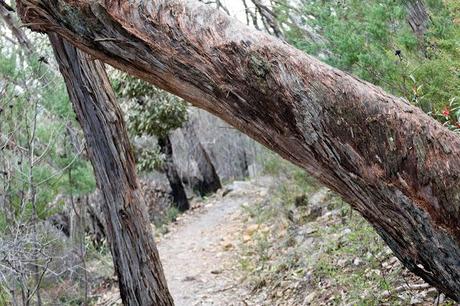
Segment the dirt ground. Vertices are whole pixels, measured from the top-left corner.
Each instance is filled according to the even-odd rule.
[[[246,182],[235,182],[226,188],[228,193],[223,197],[218,195],[206,202],[205,206],[195,213],[186,214],[159,243],[159,251],[164,267],[169,286],[177,306],[205,305],[248,305],[244,300],[248,293],[246,288],[240,286],[238,273],[236,249],[238,231],[241,226],[240,210],[241,206],[258,200],[267,193],[266,182],[248,181]]]
[[[177,306],[210,305],[250,305],[245,299],[249,294],[249,289],[242,285],[238,264],[237,248],[239,231],[243,225],[241,215],[241,207],[259,201],[267,195],[270,179],[261,178],[253,181],[237,181],[227,186],[219,193],[202,202],[196,203],[190,211],[180,216],[177,221],[168,227],[169,232],[158,239],[158,248],[170,291]],[[103,298],[98,301],[97,305],[120,305],[121,301],[119,297],[118,289],[114,287],[111,291],[106,293]]]

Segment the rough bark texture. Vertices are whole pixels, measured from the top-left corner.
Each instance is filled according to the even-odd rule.
[[[201,196],[215,192],[222,187],[219,177],[209,155],[205,149],[198,136],[193,125],[192,119],[190,119],[183,128],[182,130],[184,134],[185,138],[189,145],[190,149],[191,156],[197,163],[198,169],[202,177],[198,183],[194,185],[194,189],[196,189]]]
[[[429,19],[429,15],[425,4],[423,0],[406,0],[405,4],[407,9],[407,21],[419,40],[419,41],[423,42],[426,31],[428,27]]]
[[[172,195],[175,207],[180,211],[187,211],[190,207],[189,201],[188,201],[184,187],[173,160],[173,151],[171,141],[168,135],[158,138],[158,144],[160,148],[161,153],[165,154],[165,161],[164,170],[169,182],[172,191]]]
[[[200,5],[194,1],[160,0],[103,1],[21,0],[19,5],[22,18],[33,29],[41,31],[56,31],[79,47],[112,65],[182,97],[197,106],[214,113],[287,159],[302,167],[341,195],[371,223],[406,267],[456,300],[460,300],[460,137],[449,131],[417,108],[402,99],[389,95],[379,88],[326,65],[286,44],[263,33],[251,30],[214,9]]]
[[[66,83],[70,98],[84,132],[87,142],[90,159],[94,168],[98,186],[103,194],[103,209],[106,220],[106,232],[118,277],[121,296],[125,305],[174,305],[166,284],[151,228],[145,210],[145,206],[135,169],[134,159],[120,110],[102,64],[92,60],[85,54],[54,34],[49,35],[52,43],[56,58]]]

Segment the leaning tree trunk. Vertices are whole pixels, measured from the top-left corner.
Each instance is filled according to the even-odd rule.
[[[222,187],[219,177],[209,155],[205,149],[199,138],[193,125],[192,119],[189,119],[188,121],[182,129],[185,138],[189,145],[192,158],[196,161],[199,171],[202,177],[198,183],[196,187],[197,190],[201,196],[215,192]]]
[[[85,135],[87,142],[89,154],[95,173],[98,185],[103,195],[103,209],[106,220],[106,232],[119,282],[120,294],[125,305],[174,305],[168,290],[148,219],[146,209],[135,169],[135,163],[120,109],[117,105],[114,94],[102,64],[92,60],[85,54],[54,34],[49,34],[60,69],[65,80],[70,98]]]
[[[188,201],[184,187],[173,160],[173,153],[172,144],[169,135],[158,138],[158,144],[160,148],[160,152],[165,155],[165,159],[164,170],[169,182],[172,191],[172,195],[175,207],[180,211],[187,211],[190,207],[189,201]]]
[[[40,31],[56,31],[76,45],[100,59],[177,95],[197,106],[212,112],[292,162],[302,167],[341,195],[370,222],[406,267],[456,300],[460,299],[460,138],[403,99],[389,95],[379,88],[329,66],[274,38],[246,27],[215,10],[192,1],[169,0],[129,1],[99,0],[90,1],[40,0],[19,0],[19,7],[23,20],[33,29]]]

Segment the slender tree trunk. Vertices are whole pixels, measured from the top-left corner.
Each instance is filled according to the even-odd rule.
[[[172,146],[169,135],[163,137],[159,137],[158,142],[160,149],[161,153],[165,155],[166,159],[165,162],[164,169],[172,190],[172,195],[174,202],[174,204],[179,211],[187,211],[190,207],[189,201],[188,201],[184,187],[173,160],[173,151]]]
[[[66,83],[70,98],[84,132],[87,142],[90,159],[94,168],[98,186],[102,192],[104,200],[103,209],[107,227],[107,237],[110,244],[116,272],[118,277],[121,296],[125,305],[174,305],[168,290],[148,219],[142,194],[140,190],[132,152],[121,113],[103,66],[100,62],[95,62],[86,55],[54,34],[49,35],[61,71]]]
[[[185,125],[182,130],[184,134],[185,138],[189,145],[192,158],[197,162],[198,169],[202,177],[201,181],[198,184],[197,188],[201,196],[211,193],[215,192],[222,187],[219,177],[209,155],[205,149],[198,136],[193,125],[192,119],[189,120]]]
[[[28,296],[27,303],[31,303],[34,293],[37,301],[37,306],[42,306],[41,293],[41,277],[40,265],[38,249],[41,247],[40,242],[38,239],[37,226],[39,220],[37,210],[37,196],[34,173],[35,155],[35,150],[37,126],[38,106],[38,102],[35,100],[33,104],[33,108],[34,112],[30,135],[28,142],[28,162],[29,166],[28,171],[28,201],[32,208],[32,219],[31,217],[33,235],[33,239],[32,243],[33,247],[33,256],[32,261],[34,273],[34,283],[35,289]]]
[[[243,178],[249,177],[250,173],[249,172],[249,165],[247,153],[245,148],[243,147],[242,146],[237,154],[240,166],[241,172]],[[244,136],[240,135],[240,138],[243,139],[243,137]]]
[[[193,1],[163,0],[101,1],[19,0],[19,7],[23,20],[33,29],[41,31],[55,31],[96,57],[179,96],[197,106],[210,111],[294,163],[302,167],[341,195],[370,222],[406,267],[454,299],[460,300],[460,138],[417,108],[400,98],[389,95],[379,88],[331,67],[272,37],[250,29],[230,19],[222,13]]]
[[[81,223],[80,225],[82,229],[81,232],[79,244],[79,254],[81,261],[83,276],[83,280],[81,281],[83,289],[83,306],[87,306],[88,304],[89,292],[88,273],[86,261],[86,253],[85,236],[86,220],[85,213],[86,207],[81,198],[78,198],[79,203],[81,215],[80,214]]]
[[[16,38],[18,42],[23,48],[23,49],[30,57],[33,53],[32,48],[32,44],[23,31],[19,28],[12,12],[8,11],[4,6],[0,5],[0,15],[3,20],[12,33]]]
[[[80,285],[83,291],[84,305],[87,305],[88,297],[88,275],[86,267],[86,258],[85,235],[85,208],[83,203],[80,197],[75,198],[71,190],[70,197],[70,213],[69,211],[70,219],[70,238],[76,253],[80,260],[81,266],[81,270],[83,277],[79,277]],[[72,186],[72,172],[69,168],[69,182]]]

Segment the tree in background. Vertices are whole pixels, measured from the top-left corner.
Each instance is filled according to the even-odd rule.
[[[51,227],[48,221],[51,217],[66,210],[61,195],[77,194],[84,196],[94,191],[95,185],[92,169],[87,161],[83,158],[84,144],[75,142],[69,143],[68,131],[78,138],[79,131],[73,127],[75,119],[68,100],[63,82],[58,78],[56,72],[47,60],[49,49],[43,40],[32,34],[29,38],[18,24],[13,13],[0,6],[2,36],[0,42],[0,168],[1,174],[0,179],[0,278],[4,288],[0,288],[0,297],[5,290],[5,301],[27,305],[35,301],[39,304],[46,304],[49,298],[42,293],[51,283],[64,281],[70,274],[81,281],[82,290],[87,287],[86,270],[79,267],[84,260],[84,244],[78,243],[79,255],[75,256],[75,247],[60,237],[60,233]],[[85,238],[82,233],[77,239],[81,242]],[[67,180],[67,173],[72,173],[72,180]],[[87,300],[83,293],[82,302]],[[78,290],[73,295],[78,295]]]
[[[156,136],[158,140],[159,151],[152,149],[140,151],[140,157],[139,164],[142,170],[148,170],[161,169],[166,175],[172,190],[172,194],[176,208],[181,211],[189,210],[190,206],[184,187],[173,160],[173,150],[170,136],[170,132],[175,129],[182,127],[187,119],[187,115],[186,104],[173,96],[158,89],[140,80],[130,77],[126,74],[117,78],[115,88],[119,95],[127,100],[129,110],[127,116],[128,128],[134,136]]]
[[[189,206],[181,178],[178,173],[173,157],[173,149],[171,141],[171,134],[173,130],[181,128],[190,149],[189,156],[196,161],[201,177],[196,180],[185,178],[190,181],[193,190],[201,195],[205,195],[217,191],[221,186],[220,180],[215,168],[209,156],[196,133],[192,119],[188,116],[187,105],[184,101],[141,80],[125,75],[116,74],[115,79],[115,88],[119,96],[126,100],[126,105],[128,128],[134,136],[155,136],[158,140],[158,148],[138,148],[137,160],[140,170],[149,171],[157,169],[166,173],[169,182],[176,207],[182,211],[186,210]]]

